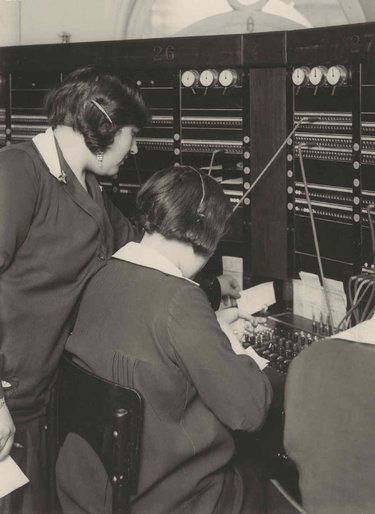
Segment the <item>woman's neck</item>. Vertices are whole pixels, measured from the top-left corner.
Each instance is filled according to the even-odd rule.
[[[142,239],[141,243],[155,250],[164,257],[173,263],[176,267],[180,269],[179,263],[180,259],[180,243],[176,241],[172,240],[168,240],[159,234],[155,233],[151,234],[145,233]]]
[[[83,137],[80,133],[76,132],[70,127],[61,125],[54,128],[54,133],[61,150],[66,161],[82,186],[87,190],[86,181],[86,164],[88,160],[88,154],[89,150],[87,148]]]
[[[167,239],[160,234],[156,233],[149,234],[145,233],[142,239],[141,243],[152,248],[175,265],[181,272],[185,278],[192,278],[201,268],[205,263],[205,259],[195,254],[191,245],[183,242],[171,239]]]

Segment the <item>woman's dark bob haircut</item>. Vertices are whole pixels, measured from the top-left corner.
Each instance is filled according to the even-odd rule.
[[[149,234],[156,232],[171,240],[175,240],[192,245],[195,253],[206,257],[211,255],[215,250],[220,239],[228,229],[229,221],[232,211],[231,205],[219,184],[211,177],[206,175],[194,168],[187,166],[174,166],[157,172],[149,178],[141,188],[137,196],[137,213],[139,225]]]
[[[137,87],[127,84],[116,75],[112,73],[93,66],[86,66],[70,73],[59,85],[48,94],[45,103],[45,109],[51,127],[55,128],[59,125],[69,126],[83,135],[86,144],[91,152],[105,151],[113,143],[116,133],[125,126],[133,126],[140,130],[146,123],[148,118],[148,108]],[[93,100],[104,109],[108,117],[96,106]]]

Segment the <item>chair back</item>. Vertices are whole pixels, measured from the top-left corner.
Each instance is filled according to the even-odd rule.
[[[59,446],[62,446],[66,437],[70,433],[75,433],[84,439],[96,453],[102,462],[112,485],[112,510],[114,514],[126,512],[130,502],[130,497],[137,493],[137,483],[139,468],[140,448],[143,414],[142,398],[136,390],[116,384],[99,377],[84,369],[73,361],[71,354],[66,353],[63,358],[60,371],[59,384],[57,417]]]

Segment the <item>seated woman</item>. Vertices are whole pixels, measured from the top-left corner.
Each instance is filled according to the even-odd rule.
[[[375,447],[372,443],[375,420],[373,393],[375,389],[375,317],[330,338],[317,341],[293,360],[288,371],[285,395],[285,422],[284,443],[288,455],[297,465],[299,472],[299,484],[304,509],[310,514],[370,514],[375,512],[375,491],[374,484],[375,462]]]
[[[271,399],[271,387],[267,378],[252,358],[245,354],[236,355],[204,293],[192,279],[213,253],[229,222],[231,207],[220,186],[212,179],[193,168],[181,166],[163,170],[153,175],[142,187],[137,198],[138,215],[145,234],[141,243],[129,243],[119,250],[104,269],[100,270],[87,286],[81,302],[74,330],[67,343],[67,349],[77,357],[77,362],[103,378],[137,389],[143,397],[145,406],[138,494],[133,498],[131,512],[135,514],[221,513],[228,514],[263,512],[263,491],[250,468],[236,466],[234,442],[230,430],[254,431],[262,427]],[[61,451],[57,465],[57,485],[64,514],[110,512],[111,488],[103,468],[89,447],[76,435],[70,433]]]

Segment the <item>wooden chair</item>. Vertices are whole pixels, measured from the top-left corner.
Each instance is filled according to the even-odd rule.
[[[136,390],[118,385],[96,376],[74,363],[70,354],[65,354],[62,360],[58,391],[57,415],[58,439],[60,448],[69,432],[77,434],[89,444],[101,460],[112,485],[112,514],[126,513],[130,503],[130,497],[136,493],[138,476],[143,413],[142,398]]]

